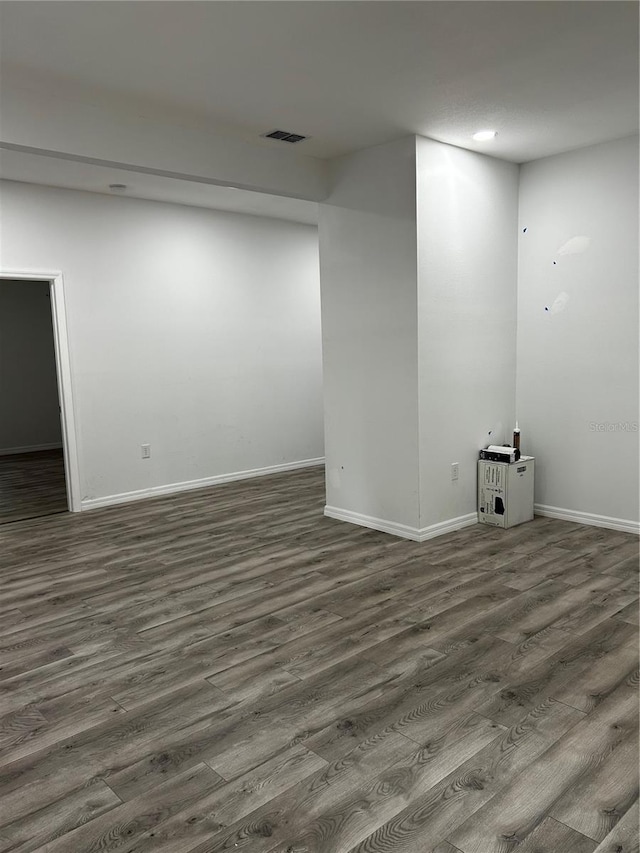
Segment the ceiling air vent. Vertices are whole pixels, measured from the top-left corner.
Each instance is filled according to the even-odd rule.
[[[277,129],[272,131],[262,134],[263,137],[290,143],[297,143],[309,138],[306,136]]]

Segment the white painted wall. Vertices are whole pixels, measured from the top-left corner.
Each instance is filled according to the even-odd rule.
[[[0,280],[0,454],[62,445],[51,307],[48,284],[41,282]]]
[[[64,277],[83,499],[89,500],[323,456],[320,321],[317,233],[314,227],[289,222],[165,204],[6,182],[2,186],[2,235],[0,265],[6,269],[60,269]],[[152,445],[152,459],[141,460],[140,444]]]
[[[417,295],[415,204],[415,145],[413,137],[359,152],[334,162],[333,187],[328,203],[320,205],[319,221],[324,373],[325,439],[327,474],[327,506],[343,513],[356,513],[361,524],[368,517],[415,529],[418,524]]]
[[[638,137],[632,137],[525,164],[521,173],[519,232],[518,355],[517,409],[521,427],[523,449],[536,455],[536,503],[566,511],[638,522],[638,432],[617,425],[638,424]]]
[[[417,136],[417,206],[419,305],[420,427],[420,526],[424,528],[476,512],[477,451],[488,444],[506,441],[514,424],[516,368],[516,311],[518,166]],[[451,463],[459,462],[459,481],[451,482]]]

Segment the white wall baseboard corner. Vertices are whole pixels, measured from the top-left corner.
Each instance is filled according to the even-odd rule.
[[[578,511],[539,504],[534,504],[534,511],[536,515],[544,516],[591,526],[595,526],[640,535],[640,523],[632,520],[622,519]]]
[[[324,515],[333,519],[350,523],[377,530],[404,538],[410,539],[414,541],[419,541],[419,530],[415,528],[395,522],[373,517],[343,509],[326,505],[324,509]]]
[[[465,515],[446,520],[419,530],[419,541],[424,541],[477,524],[478,522],[478,512],[472,512]]]
[[[62,445],[59,441],[54,443],[51,443],[16,447],[4,448],[0,448],[0,456],[9,455],[13,455],[34,452],[57,449],[62,449]]]
[[[324,456],[311,459],[303,460],[275,465],[257,469],[253,469],[194,480],[170,484],[97,498],[83,499],[81,505],[82,511],[96,509],[141,500],[153,497],[169,495],[185,491],[200,489],[219,484],[275,474],[324,464]]]
[[[477,513],[473,512],[467,515],[451,519],[423,528],[417,528],[391,521],[365,515],[331,506],[325,506],[324,515],[337,520],[355,524],[377,530],[414,541],[421,542],[477,523]]]

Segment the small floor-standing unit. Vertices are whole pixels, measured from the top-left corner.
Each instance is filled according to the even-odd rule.
[[[514,526],[533,519],[534,489],[534,457],[522,456],[514,463],[479,460],[478,465],[478,517],[480,523],[506,528]]]

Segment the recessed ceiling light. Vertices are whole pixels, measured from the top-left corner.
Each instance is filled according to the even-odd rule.
[[[122,192],[126,191],[127,187],[127,185],[120,183],[111,183],[113,184],[109,184],[109,189],[113,192]]]
[[[476,141],[488,141],[493,139],[497,136],[497,132],[493,130],[483,130],[477,132],[473,134],[472,138]]]

